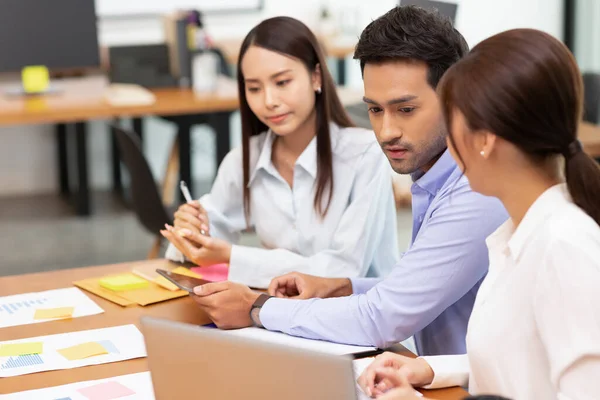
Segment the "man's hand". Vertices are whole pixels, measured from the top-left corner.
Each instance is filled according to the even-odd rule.
[[[179,229],[166,225],[166,230],[161,230],[161,234],[171,243],[189,260],[197,265],[206,266],[223,263],[229,263],[231,255],[231,244],[224,240],[206,236],[187,229]]]
[[[246,286],[241,284],[225,281],[226,282],[208,283],[194,288],[194,295],[191,296],[196,302],[208,315],[218,328],[223,329],[232,329],[248,327],[252,325],[250,314],[251,307],[260,295],[260,293],[255,292]]]
[[[434,376],[434,372],[427,362],[423,359],[419,358],[415,359],[389,352],[386,352],[376,357],[374,361],[366,368],[358,379],[358,383],[365,393],[373,397],[377,397],[385,393],[396,386],[394,382],[399,382],[401,378],[389,379],[390,373],[382,373],[381,371],[390,369],[403,377],[402,381],[406,380],[411,385],[420,387],[430,384],[433,380]]]
[[[350,280],[346,278],[325,278],[294,272],[273,279],[269,285],[268,292],[271,296],[282,298],[305,299],[314,298],[324,298],[348,296],[352,294],[352,286]]]

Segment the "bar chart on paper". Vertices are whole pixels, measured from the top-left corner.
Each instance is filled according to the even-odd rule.
[[[134,324],[66,333],[0,342],[0,378],[53,370],[77,368],[82,366],[103,364],[127,360],[146,356],[145,346],[142,334]]]
[[[99,314],[104,312],[101,308],[81,291],[76,288],[66,288],[42,292],[21,294],[3,297],[0,297],[0,328],[21,325],[44,322],[64,318],[73,318]]]
[[[23,367],[40,365],[44,363],[44,362],[39,354],[32,354],[30,355],[23,355],[14,357],[10,357],[5,363],[0,366],[0,369],[20,368]]]
[[[18,302],[12,302],[0,303],[0,313],[5,312],[9,315],[13,315],[19,312],[28,308],[37,308],[42,306],[48,302],[48,298],[44,296],[33,300]]]

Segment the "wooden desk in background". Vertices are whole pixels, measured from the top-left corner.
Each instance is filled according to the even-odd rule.
[[[133,131],[142,135],[142,121],[139,117],[148,116],[159,116],[176,124],[178,128],[179,164],[180,178],[185,181],[193,194],[191,147],[191,127],[196,124],[207,123],[214,129],[216,149],[215,171],[230,149],[230,115],[239,108],[236,82],[229,79],[221,79],[219,88],[215,94],[199,96],[189,89],[156,89],[151,91],[156,97],[155,103],[147,106],[117,107],[109,105],[103,97],[107,82],[104,77],[96,77],[61,81],[58,85],[62,91],[58,94],[35,97],[10,97],[0,96],[0,126],[32,124],[56,124],[58,159],[58,177],[61,195],[71,194],[69,172],[75,170],[77,174],[77,183],[75,193],[76,208],[78,215],[86,216],[91,214],[90,196],[89,192],[87,134],[86,121],[95,120],[134,117]],[[120,164],[114,135],[112,135],[112,159],[113,183],[118,192],[121,187]],[[360,103],[362,96],[361,91],[338,88],[343,104]],[[69,124],[74,127],[76,156],[73,166],[69,166],[70,161],[67,130]]]
[[[140,317],[145,315],[193,324],[202,325],[210,323],[208,318],[189,297],[173,300],[144,307],[122,307],[87,292],[85,293],[106,311],[100,315],[4,328],[0,328],[0,340],[10,340],[128,324],[134,324],[140,327],[139,323]],[[0,379],[0,394],[55,386],[82,381],[107,378],[114,376],[148,371],[147,359],[143,358],[107,364],[90,366],[66,370],[51,371]],[[4,296],[62,288],[72,286],[72,281],[115,273],[130,271],[134,265],[152,265],[158,269],[168,263],[165,259],[132,263],[73,269],[14,276],[0,277],[0,296]],[[468,394],[459,387],[432,391],[424,391],[428,397],[441,400],[455,400],[462,399]],[[399,346],[399,352],[409,356],[415,356],[404,348]]]
[[[76,208],[79,215],[89,215],[91,211],[89,193],[86,121],[130,117],[134,118],[134,130],[141,135],[142,125],[140,117],[149,116],[159,116],[177,124],[180,154],[180,177],[192,186],[190,148],[191,144],[190,131],[193,124],[206,123],[212,126],[216,133],[216,161],[217,167],[230,149],[230,131],[229,120],[231,113],[238,109],[237,89],[235,83],[230,80],[223,83],[215,94],[198,96],[188,89],[162,89],[150,90],[156,97],[156,102],[148,106],[120,107],[112,106],[104,100],[104,92],[108,83],[103,76],[67,80],[58,82],[59,93],[50,95],[30,97],[7,97],[0,94],[0,126],[32,124],[55,124],[58,150],[58,169],[60,190],[63,195],[70,194],[69,170],[77,170]],[[68,128],[70,124],[74,127],[76,155],[75,165],[69,169]],[[113,179],[116,188],[120,188],[120,164],[117,157],[113,157]],[[117,150],[113,134],[113,154]]]
[[[342,86],[346,84],[346,69],[345,62],[347,57],[353,55],[357,41],[357,38],[345,37],[340,37],[329,40],[323,41],[323,47],[327,56],[336,59],[337,69],[337,84]],[[221,49],[228,63],[236,67],[238,61],[240,48],[243,38],[235,38],[233,39],[224,39],[215,41],[215,46]]]

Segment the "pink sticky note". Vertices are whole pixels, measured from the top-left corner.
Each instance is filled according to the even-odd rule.
[[[228,276],[228,264],[215,264],[215,265],[204,267],[197,267],[191,268],[192,271],[197,273],[201,275],[204,280],[212,282],[218,282],[227,280]]]
[[[90,400],[110,400],[124,397],[129,396],[135,394],[135,392],[118,382],[114,381],[110,381],[83,388],[78,390],[83,396]]]

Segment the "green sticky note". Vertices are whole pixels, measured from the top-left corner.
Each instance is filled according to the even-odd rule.
[[[0,356],[4,357],[9,356],[17,356],[33,354],[38,354],[43,352],[43,342],[25,342],[23,343],[18,343],[0,344]]]

